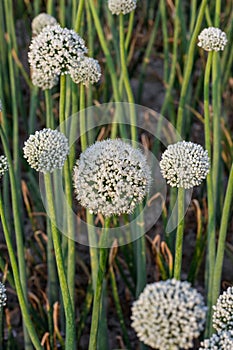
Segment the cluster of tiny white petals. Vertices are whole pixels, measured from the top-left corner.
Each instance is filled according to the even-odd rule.
[[[56,169],[61,169],[63,166],[67,156],[69,153],[69,149],[68,140],[63,133],[58,131],[44,128],[44,129],[40,131],[36,131],[34,135],[30,135],[29,139],[24,143],[24,156],[31,167],[37,171],[45,173],[48,172],[52,172]]]
[[[140,340],[153,348],[161,350],[171,350],[188,349],[193,346],[193,340],[198,337],[204,327],[207,309],[205,305],[202,295],[192,288],[190,283],[172,279],[148,284],[140,295],[138,300],[133,303],[132,310],[132,326],[135,330]]]
[[[225,32],[222,31],[218,28],[212,27],[208,27],[210,28],[206,28],[199,34],[198,39],[199,41],[197,45],[207,51],[218,51],[222,50],[223,51],[225,46],[226,46],[228,40],[227,39]]]
[[[218,334],[213,334],[210,339],[206,339],[202,342],[201,342],[199,350],[206,350],[204,349],[211,350],[232,350],[233,348],[233,331],[223,331],[221,332],[216,333]]]
[[[33,69],[31,73],[31,77],[33,85],[38,87],[42,89],[43,90],[50,89],[57,85],[57,84],[59,80],[59,76],[57,75],[53,75],[49,74],[47,75],[42,71],[37,69]]]
[[[126,14],[131,12],[136,8],[136,4],[137,0],[108,0],[108,7],[112,14],[114,14],[118,15],[121,13],[125,15]]]
[[[213,306],[214,313],[213,314],[213,326],[218,332],[226,330],[233,330],[233,287],[229,287],[226,291],[224,291],[222,295],[220,295],[215,306]]]
[[[58,24],[56,19],[52,16],[46,13],[40,13],[40,14],[36,16],[33,20],[31,25],[32,27],[32,32],[34,35],[38,35],[42,30],[45,27],[49,25],[49,26],[53,26]]]
[[[60,75],[69,73],[70,68],[79,63],[84,57],[84,55],[87,51],[84,40],[74,31],[66,28],[61,28],[58,24],[53,26],[46,26],[37,36],[32,39],[28,56],[31,69],[34,75],[34,83],[40,82],[38,86],[43,88],[43,81],[45,82],[45,86],[53,86]],[[48,79],[52,79],[51,85],[48,84]]]
[[[169,145],[166,151],[162,155],[160,163],[161,174],[166,180],[169,185],[173,187],[179,187],[187,189],[200,185],[203,179],[204,180],[209,172],[210,164],[207,150],[206,152],[201,145],[190,142],[183,141],[175,144]]]
[[[8,169],[8,163],[7,158],[3,155],[1,155],[0,158],[0,179],[3,176]]]
[[[0,283],[0,308],[6,305],[7,297],[5,285],[1,282]]]
[[[105,216],[120,215],[124,213],[132,213],[135,208],[144,198],[148,193],[151,180],[150,170],[145,157],[139,149],[135,149],[130,145],[119,139],[114,140],[110,140],[98,141],[86,149],[81,155],[74,168],[73,177],[74,186],[77,200],[92,213],[100,213]]]
[[[86,57],[78,64],[76,64],[72,67],[71,67],[69,72],[72,79],[76,84],[81,83],[87,86],[90,84],[92,84],[96,83],[100,80],[101,76],[101,69],[99,64],[97,60],[96,60],[92,58]]]

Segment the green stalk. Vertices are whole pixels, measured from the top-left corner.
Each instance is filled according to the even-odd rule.
[[[65,134],[66,133],[65,126],[64,121],[65,123],[65,105],[66,87],[66,76],[64,73],[60,78],[60,91],[59,108],[59,115],[60,131]]]
[[[183,241],[184,225],[184,204],[185,190],[182,188],[178,188],[178,225],[176,235],[176,247],[175,251],[174,272],[174,277],[176,280],[180,280],[181,276],[182,256]]]
[[[134,23],[135,11],[131,11],[129,17],[129,22],[128,26],[127,33],[125,41],[125,50],[127,51],[129,47],[130,42],[133,30]]]
[[[219,188],[220,182],[219,180],[221,160],[221,128],[220,121],[221,89],[220,83],[221,71],[220,66],[221,68],[220,59],[218,53],[214,51],[213,55],[212,68],[212,94],[213,116],[213,140],[214,138],[213,147],[213,159],[212,163],[213,165],[212,174],[213,188],[214,198],[215,210],[218,210],[219,196]]]
[[[35,86],[31,89],[30,100],[29,119],[28,122],[28,131],[29,135],[33,133],[34,133],[36,124],[36,111],[38,103],[38,87]]]
[[[91,264],[92,278],[92,282],[93,290],[95,290],[96,286],[97,277],[98,271],[98,252],[96,246],[97,242],[94,238],[95,232],[95,228],[93,229],[90,227],[94,226],[94,219],[92,214],[90,214],[88,208],[86,211],[86,218],[88,226],[88,231],[89,247]],[[84,152],[87,147],[86,127],[85,124],[85,111],[83,114],[82,112],[85,108],[85,86],[82,84],[80,84],[80,129],[81,147]]]
[[[221,149],[221,127],[220,122],[221,88],[220,81],[221,73],[221,69],[220,58],[217,52],[214,52],[213,55],[212,78],[212,83],[213,105],[213,135],[214,139],[213,146],[213,188],[214,196],[215,210],[218,210],[217,205],[219,202],[219,190],[220,186],[219,175],[220,171]],[[221,0],[216,0],[215,7],[215,16],[214,23],[215,27],[219,27],[220,23],[221,9]]]
[[[48,280],[48,293],[49,303],[52,309],[55,302],[58,301],[59,295],[58,297],[58,292],[57,288],[58,280],[56,265],[54,254],[54,247],[52,239],[51,224],[49,218],[47,218],[46,223],[46,230],[48,238],[47,245],[47,258]],[[51,90],[50,89],[46,89],[44,93],[45,95],[46,117],[46,127],[49,128],[54,129],[54,120],[52,108],[53,103],[52,98]],[[47,316],[50,317],[50,315]]]
[[[74,226],[73,215],[71,210],[69,210],[67,214],[66,212],[67,218],[67,226],[68,246],[67,269],[67,273],[68,277],[67,278],[72,304],[73,309],[75,309],[75,231]],[[67,160],[64,166],[65,187],[65,191],[68,205],[72,208],[72,200],[73,196],[72,187],[72,182],[71,175],[69,167],[69,160]]]
[[[51,228],[54,247],[55,256],[56,260],[58,273],[64,308],[66,319],[66,340],[65,342],[66,346],[66,350],[70,350],[75,349],[75,332],[74,315],[74,311],[72,306],[72,302],[67,282],[66,274],[64,266],[63,256],[62,255],[61,242],[58,229],[55,225],[56,219],[53,194],[52,191],[52,186],[51,177],[50,173],[45,173],[44,176],[46,195],[51,222]]]
[[[78,34],[79,31],[81,26],[82,18],[83,11],[84,7],[85,0],[79,0],[77,15],[75,20],[74,29]]]
[[[197,18],[195,27],[191,38],[189,47],[187,55],[187,60],[185,66],[184,75],[182,84],[181,89],[179,105],[178,109],[177,122],[177,130],[182,136],[183,128],[183,118],[184,108],[186,101],[186,94],[188,89],[188,85],[190,81],[190,78],[192,70],[194,58],[194,54],[196,47],[196,41],[198,34],[199,34],[203,19],[207,2],[207,0],[203,0],[201,3],[199,13]]]
[[[54,3],[53,5],[54,1],[52,0],[47,0],[46,10],[48,14],[52,15],[53,17],[54,13]]]
[[[214,268],[213,286],[212,291],[212,305],[214,305],[220,293],[220,289],[222,269],[224,256],[225,244],[226,240],[227,228],[230,212],[231,204],[233,196],[233,164],[232,164],[226,192],[225,197],[222,213],[219,235],[217,250],[216,258]]]
[[[221,15],[221,0],[216,0],[215,3],[215,16],[214,23],[215,27],[219,28]]]
[[[87,147],[86,126],[85,119],[85,110],[84,112],[85,106],[85,88],[84,84],[81,83],[80,86],[80,113],[80,135],[82,151],[84,151]]]
[[[190,13],[191,13],[190,17],[190,21],[189,32],[191,33],[193,32],[196,16],[197,4],[197,0],[192,0],[191,2]]]
[[[69,210],[68,213],[65,213],[66,217],[67,227],[67,235],[68,239],[67,241],[68,245],[67,264],[67,272],[68,276],[67,278],[70,295],[73,311],[75,307],[74,299],[75,291],[75,243],[74,238],[75,240],[74,224],[72,214]],[[66,102],[66,76],[62,74],[60,82],[60,90],[59,113],[59,120],[60,124],[61,132],[66,133],[64,122],[66,117],[65,118]],[[72,207],[72,182],[70,170],[69,165],[69,159],[65,162],[64,167],[65,189],[67,201],[69,206]]]
[[[46,230],[48,239],[47,244],[47,260],[48,280],[48,295],[49,303],[51,307],[52,308],[55,302],[59,300],[58,292],[57,287],[58,283],[57,272],[54,254],[54,248],[52,239],[51,224],[49,218],[47,218],[46,223]]]
[[[45,95],[46,113],[46,127],[49,128],[54,129],[55,124],[54,121],[52,107],[52,100],[51,91],[50,89],[46,89],[45,91]]]
[[[0,134],[2,141],[4,150],[9,166],[10,183],[11,189],[11,195],[13,211],[14,223],[15,233],[16,239],[17,251],[19,263],[19,273],[22,286],[23,293],[26,301],[27,306],[27,287],[26,268],[24,252],[24,247],[23,234],[21,224],[21,219],[20,215],[21,215],[19,208],[20,208],[19,192],[18,185],[16,181],[16,176],[14,169],[9,147],[7,139],[5,133],[0,125]],[[26,328],[24,327],[25,346],[25,350],[30,350],[31,347]]]
[[[210,336],[211,332],[212,298],[213,278],[214,274],[215,252],[215,221],[214,198],[213,189],[212,174],[211,170],[207,177],[207,189],[208,211],[208,226],[207,249],[207,271],[206,275],[207,279],[207,304],[208,308],[206,328],[206,336]],[[211,131],[210,126],[209,103],[209,89],[210,75],[212,60],[213,52],[209,52],[206,66],[205,70],[204,83],[204,100],[205,130],[205,147],[208,152],[209,157],[211,158]]]
[[[59,0],[59,17],[60,23],[62,27],[65,27],[65,21],[66,23],[65,16],[66,11],[65,4],[65,0]]]
[[[103,287],[103,283],[105,275],[108,255],[108,248],[102,247],[100,249],[99,265],[97,278],[95,291],[94,296],[92,315],[91,332],[90,330],[89,350],[97,350],[98,331],[100,315],[101,307],[101,303]],[[107,238],[108,230],[110,226],[110,219],[106,219],[100,241],[100,246],[102,245],[104,246]]]
[[[21,278],[18,269],[17,263],[13,246],[10,233],[8,229],[7,223],[5,217],[4,209],[1,192],[0,193],[0,213],[2,224],[4,235],[6,242],[9,256],[13,273],[16,290],[24,322],[32,342],[36,350],[41,350],[43,349],[36,333],[29,313],[27,303],[26,304],[24,293],[21,282]]]

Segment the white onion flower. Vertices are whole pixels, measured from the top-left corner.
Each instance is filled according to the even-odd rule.
[[[38,87],[42,89],[42,90],[51,89],[55,86],[56,86],[59,80],[59,76],[57,75],[51,75],[47,74],[47,75],[42,71],[37,69],[33,69],[31,73],[31,77],[33,85]]]
[[[137,300],[133,303],[132,310],[132,325],[138,336],[141,341],[155,349],[164,350],[171,350],[188,349],[193,347],[193,340],[199,336],[204,327],[206,316],[206,308],[202,295],[192,288],[190,283],[172,279],[153,283],[147,285]]]
[[[148,192],[151,179],[150,170],[145,157],[139,149],[135,149],[130,145],[118,139],[114,140],[110,140],[98,141],[86,149],[81,155],[74,168],[73,179],[74,186],[77,197],[83,207],[88,208],[91,213],[100,213],[106,217],[113,215],[120,215],[123,213],[132,213],[136,207],[144,198]]]
[[[33,20],[31,25],[32,27],[32,32],[34,35],[38,35],[42,30],[45,27],[49,25],[50,26],[57,25],[58,23],[56,19],[52,16],[46,13],[40,13],[40,14],[36,16]]]
[[[4,306],[6,305],[7,297],[5,285],[1,282],[0,283],[0,309]]]
[[[224,291],[222,295],[220,295],[215,306],[213,306],[214,313],[213,314],[213,327],[219,332],[227,330],[233,330],[233,287],[229,287],[226,291]]]
[[[161,173],[166,180],[169,185],[173,187],[179,187],[187,189],[200,185],[202,181],[206,178],[210,168],[210,163],[208,155],[208,152],[204,150],[202,146],[191,142],[182,141],[175,144],[169,145],[166,151],[162,155],[160,163]]]
[[[0,158],[0,179],[3,176],[8,169],[8,163],[7,158],[3,155],[1,155]]]
[[[64,134],[58,131],[44,128],[44,129],[40,131],[36,131],[34,135],[30,135],[29,139],[24,143],[24,156],[31,167],[37,171],[45,173],[52,172],[56,169],[61,169],[63,166],[69,152],[68,140]]]
[[[199,41],[197,45],[202,48],[206,51],[218,51],[222,50],[223,51],[225,46],[226,46],[228,40],[227,39],[225,32],[222,31],[218,28],[212,27],[208,27],[210,28],[206,28],[199,34],[198,39]]]
[[[205,339],[200,345],[199,350],[232,350],[233,348],[233,331],[223,331],[221,332],[216,333],[218,334],[213,334],[210,339]]]
[[[97,60],[93,59],[94,58],[85,57],[82,61],[70,68],[69,72],[72,79],[76,84],[81,83],[87,86],[90,84],[92,84],[96,83],[100,80],[101,76],[101,71],[100,66]]]
[[[114,14],[118,15],[121,13],[125,15],[126,14],[131,12],[136,8],[136,4],[137,0],[108,0],[108,7],[112,14]]]
[[[54,81],[56,77],[62,74],[68,74],[70,69],[74,64],[78,64],[84,57],[84,55],[87,51],[84,40],[74,31],[66,28],[62,28],[58,25],[53,26],[46,26],[40,33],[40,34],[33,38],[30,46],[30,50],[28,56],[31,69],[39,76],[40,88],[44,77],[45,84],[48,84],[48,79],[50,78]]]

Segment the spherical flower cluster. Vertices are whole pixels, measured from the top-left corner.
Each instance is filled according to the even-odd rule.
[[[58,24],[56,19],[52,16],[46,13],[40,13],[40,14],[36,16],[33,20],[31,25],[32,27],[32,32],[34,35],[38,35],[42,30],[45,27],[49,25],[49,26],[53,26]]]
[[[84,57],[84,55],[87,51],[84,41],[75,31],[65,28],[61,28],[58,24],[53,26],[46,26],[40,33],[40,34],[33,38],[30,46],[30,50],[28,55],[30,64],[34,78],[33,83],[37,83],[37,86],[44,89],[48,86],[48,79],[52,80],[51,87],[56,82],[60,74],[67,74],[72,67],[76,64],[77,65]]]
[[[210,165],[209,157],[208,156],[208,152],[203,149],[201,145],[195,144],[196,143],[182,141],[175,144],[169,145],[166,151],[162,155],[160,163],[161,172],[162,176],[166,179],[168,184],[173,187],[179,187],[187,189],[200,185],[203,179],[205,179],[209,171]]]
[[[85,57],[78,65],[76,64],[71,68],[70,69],[70,75],[72,79],[76,84],[81,83],[87,86],[91,84],[97,83],[100,79],[101,75],[101,71],[100,66],[97,60],[93,59],[94,58]]]
[[[131,12],[136,8],[136,4],[137,0],[108,0],[108,7],[112,14],[114,14],[118,15],[121,13],[125,15],[126,14]]]
[[[24,154],[24,158],[26,158],[30,166],[37,171],[45,173],[48,172],[52,172],[56,169],[61,169],[63,166],[67,156],[69,153],[69,149],[68,140],[65,135],[58,131],[44,128],[44,129],[40,131],[36,131],[34,135],[30,135],[29,139],[24,143],[24,149],[23,147]]]
[[[224,291],[222,295],[220,295],[215,306],[213,306],[214,313],[213,314],[213,326],[218,332],[226,330],[233,330],[233,287],[229,287],[226,291]]]
[[[0,179],[3,176],[8,169],[8,163],[7,158],[3,155],[1,155],[0,158]]]
[[[49,89],[50,89],[57,85],[58,81],[59,81],[59,77],[58,75],[54,75],[54,76],[44,74],[44,72],[36,69],[37,70],[32,70],[31,75],[31,77],[33,85],[38,87],[42,89],[42,90]]]
[[[202,342],[201,342],[199,350],[206,350],[204,349],[211,350],[232,350],[233,348],[233,331],[223,331],[216,334],[213,334],[210,339],[206,339]]]
[[[5,285],[1,282],[0,283],[0,308],[6,305],[7,297]]]
[[[199,41],[197,45],[207,51],[218,51],[222,50],[223,51],[225,46],[226,46],[228,40],[227,39],[225,32],[222,31],[218,28],[212,27],[208,27],[210,28],[206,28],[199,34],[198,39]]]
[[[73,179],[75,191],[77,195],[77,200],[92,213],[100,213],[107,217],[114,215],[120,215],[123,213],[132,213],[137,204],[141,202],[148,192],[151,179],[150,170],[145,157],[139,149],[135,149],[130,145],[118,139],[114,140],[110,140],[98,141],[86,149],[81,155],[74,168]]]
[[[133,303],[132,310],[132,326],[135,330],[140,340],[153,348],[163,350],[171,350],[188,349],[193,346],[193,339],[197,338],[204,327],[206,316],[206,309],[202,295],[192,288],[190,283],[171,279],[169,280],[148,284],[140,295],[138,300]]]

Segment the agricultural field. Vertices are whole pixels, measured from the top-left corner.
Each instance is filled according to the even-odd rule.
[[[150,350],[181,350],[188,349],[233,350],[233,231],[232,210],[233,188],[233,48],[233,2],[229,0],[43,0],[0,0],[0,350]]]

